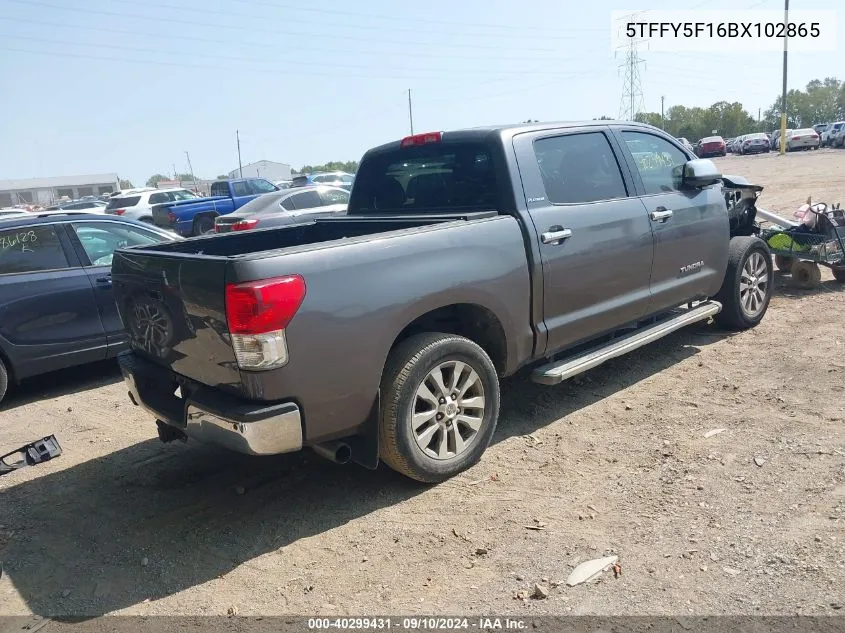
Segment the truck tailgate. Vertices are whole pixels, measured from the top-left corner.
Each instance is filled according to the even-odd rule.
[[[114,252],[112,278],[117,306],[128,331],[132,349],[139,354],[188,378],[235,393],[241,393],[240,375],[226,323],[225,308],[226,259],[210,257],[186,257],[180,254],[158,253],[124,250]]]

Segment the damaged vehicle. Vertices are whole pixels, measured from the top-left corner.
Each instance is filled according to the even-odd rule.
[[[763,320],[773,289],[773,264],[767,244],[757,237],[755,202],[761,188],[721,173],[712,161],[699,159],[680,142],[655,127],[634,123],[596,121],[487,127],[413,135],[370,150],[363,156],[345,216],[316,219],[288,226],[201,237],[168,244],[122,249],[115,254],[112,275],[120,313],[130,334],[132,351],[118,357],[131,401],[149,411],[163,441],[197,439],[258,456],[310,448],[333,460],[374,468],[381,462],[415,480],[437,483],[476,464],[493,438],[499,416],[499,380],[529,366],[533,381],[552,386],[692,324],[714,319],[719,327],[735,330],[751,329]]]

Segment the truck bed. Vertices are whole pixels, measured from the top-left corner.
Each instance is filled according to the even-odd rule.
[[[438,216],[382,216],[376,217],[350,216],[320,219],[297,225],[203,237],[184,241],[162,243],[141,249],[135,248],[131,252],[142,250],[146,253],[188,254],[221,257],[259,257],[262,253],[297,247],[305,247],[341,239],[348,239],[454,221],[495,217],[496,211],[460,215]]]

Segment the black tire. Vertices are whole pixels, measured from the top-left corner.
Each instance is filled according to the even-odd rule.
[[[833,275],[836,281],[840,283],[845,283],[845,266],[838,267],[833,267],[832,270]]]
[[[774,271],[771,254],[765,242],[758,237],[744,236],[730,239],[729,258],[726,274],[721,288],[714,298],[722,304],[722,311],[714,318],[720,327],[731,330],[745,330],[756,326],[765,316],[773,291]],[[763,298],[759,305],[750,310],[743,306],[742,296],[740,287],[743,270],[750,258],[756,254],[762,255],[762,259],[754,258],[758,263],[765,267],[765,287],[762,291]],[[753,287],[758,288],[759,283]]]
[[[213,232],[214,228],[214,216],[203,215],[194,219],[193,226],[192,235],[197,236],[204,235]]]
[[[783,272],[791,272],[792,266],[795,260],[794,258],[782,255],[775,255],[775,264],[778,269]]]
[[[793,264],[791,272],[794,283],[800,288],[805,289],[811,289],[817,286],[821,280],[821,272],[819,266],[815,262],[796,260]]]
[[[474,342],[461,336],[439,333],[423,333],[408,338],[390,352],[381,381],[382,408],[379,427],[381,460],[394,470],[420,482],[436,483],[447,479],[476,464],[489,444],[498,420],[500,395],[498,377],[495,367],[486,352]],[[449,458],[439,459],[428,455],[418,444],[412,428],[412,416],[417,405],[417,391],[438,366],[449,361],[461,361],[475,372],[481,385],[484,404],[479,428],[469,440],[464,450]],[[430,446],[450,433],[462,435],[469,427],[459,427],[456,416],[453,430],[451,420],[440,421],[432,419],[424,425],[441,427],[432,432]],[[450,425],[448,432],[444,425]]]
[[[0,359],[0,403],[6,394],[8,387],[9,379],[9,375],[5,365],[2,359]]]

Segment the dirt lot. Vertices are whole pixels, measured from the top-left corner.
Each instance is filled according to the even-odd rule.
[[[845,328],[845,293],[825,270],[821,289],[800,292],[779,274],[776,295],[765,321],[754,331],[732,336],[706,325],[690,329],[555,388],[541,387],[516,376],[503,385],[503,410],[496,438],[479,466],[451,481],[435,487],[420,486],[388,471],[336,466],[307,453],[264,459],[242,457],[197,444],[159,444],[151,418],[130,404],[111,362],[40,377],[9,398],[0,416],[0,446],[10,448],[55,432],[66,451],[59,459],[0,479],[0,613],[7,614],[293,614],[477,613],[542,614],[833,614],[845,603]],[[722,169],[765,184],[764,207],[790,211],[812,193],[820,201],[845,199],[845,150],[721,159]],[[572,588],[559,584],[577,563],[612,552],[621,555],[622,576]],[[548,599],[516,599],[519,589],[532,593],[535,582],[549,587]],[[714,428],[725,432],[704,438]]]

